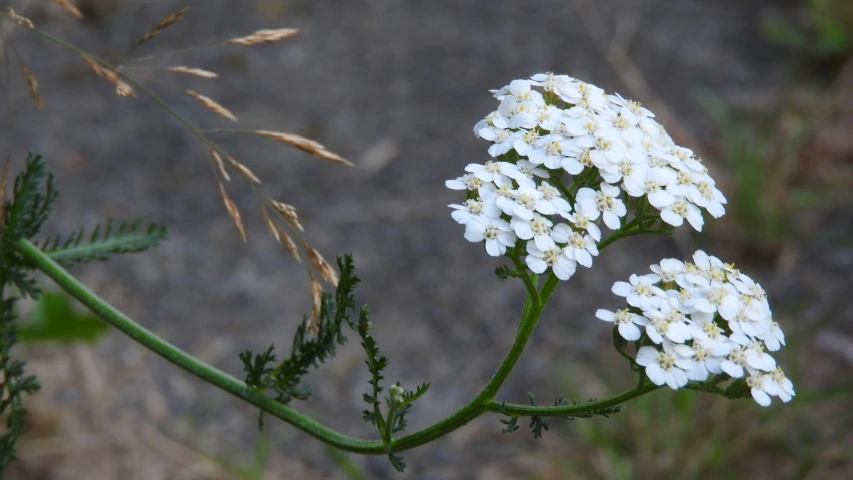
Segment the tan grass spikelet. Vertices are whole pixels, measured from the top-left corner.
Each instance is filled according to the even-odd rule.
[[[31,20],[23,16],[18,14],[11,8],[7,6],[6,11],[13,21],[15,21],[18,25],[26,27],[31,29],[35,28]]]
[[[98,62],[91,58],[83,55],[83,59],[97,75],[108,80],[111,83],[115,84],[117,79],[115,73],[101,66]]]
[[[298,135],[284,132],[279,132],[263,130],[256,130],[251,132],[253,133],[270,138],[283,143],[293,146],[313,155],[329,160],[349,166],[353,166],[353,164],[334,153],[329,151],[321,144],[317,142]]]
[[[312,303],[312,320],[308,325],[308,331],[315,335],[318,333],[319,329],[320,315],[322,307],[322,297],[323,291],[322,287],[315,278],[312,271],[309,268],[309,276],[311,285]]]
[[[119,96],[124,97],[135,97],[136,95],[134,89],[127,83],[119,79],[116,79],[116,92]]]
[[[299,31],[298,29],[286,28],[281,29],[266,29],[257,31],[247,36],[230,39],[225,42],[227,44],[252,45],[271,43],[297,35]]]
[[[206,107],[218,114],[233,121],[237,121],[236,116],[229,110],[215,101],[208,97],[200,94],[192,90],[185,90],[186,94],[194,98]]]
[[[275,240],[276,242],[281,243],[281,238],[278,226],[275,223],[268,215],[266,210],[262,205],[261,210],[265,222],[271,235]]]
[[[183,14],[190,9],[189,7],[185,7],[168,16],[143,36],[135,45],[135,48],[156,36],[169,26],[181,20]]]
[[[280,227],[276,225],[280,238],[281,242],[295,261],[302,263],[301,256],[299,255],[298,248],[296,244],[290,236]]]
[[[168,67],[166,70],[179,73],[187,74],[209,79],[218,78],[218,74],[210,71],[198,68],[194,68],[185,66],[177,66],[173,67]]]
[[[209,148],[208,150],[214,162],[223,178],[227,181],[230,181],[230,177],[227,171],[220,155],[213,148]]]
[[[339,279],[337,274],[331,266],[318,251],[303,241],[302,243],[305,250],[312,265],[324,279],[334,286],[337,286]]]
[[[260,179],[247,167],[232,157],[227,155],[227,157],[232,166],[249,179],[254,182],[258,184],[262,183]]]
[[[299,220],[296,208],[288,204],[267,198],[268,201],[275,211],[288,222],[304,233],[304,229]]]
[[[20,65],[23,74],[27,83],[30,95],[33,100],[39,108],[43,108],[43,103],[42,99],[39,94],[39,87],[38,83],[36,79],[27,68],[23,63]]]
[[[80,10],[72,3],[68,0],[54,0],[52,1],[60,6],[69,13],[73,15],[79,19],[83,19],[85,17]]]
[[[228,212],[244,244],[247,240],[246,234],[239,211],[232,199],[228,196],[223,184],[219,181],[217,181],[219,188],[221,197]]]
[[[83,55],[83,59],[97,75],[105,79],[116,87],[116,92],[119,96],[126,97],[135,97],[136,95],[135,91],[130,84],[120,79],[116,73],[109,68],[103,66],[93,59]]]

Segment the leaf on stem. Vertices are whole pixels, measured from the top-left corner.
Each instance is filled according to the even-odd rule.
[[[150,222],[144,229],[142,220],[138,219],[133,221],[121,221],[116,229],[113,220],[108,220],[104,227],[98,224],[84,242],[84,232],[82,228],[66,237],[63,242],[61,234],[45,240],[41,243],[40,249],[47,254],[55,261],[63,266],[94,261],[105,261],[115,255],[144,252],[159,245],[168,235],[168,229],[162,225]]]

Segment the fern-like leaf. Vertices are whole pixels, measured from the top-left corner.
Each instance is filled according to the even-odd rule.
[[[145,227],[141,219],[130,221],[121,221],[116,229],[114,223],[111,219],[104,225],[99,225],[87,236],[82,228],[63,239],[60,235],[43,241],[40,248],[54,260],[64,266],[68,266],[77,263],[85,263],[93,261],[106,261],[114,255],[143,252],[156,246],[169,235],[167,227],[152,222]]]

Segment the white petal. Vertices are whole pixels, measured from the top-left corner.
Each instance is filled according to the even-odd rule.
[[[635,324],[631,323],[623,323],[618,325],[618,330],[621,336],[625,339],[629,341],[633,341],[638,340],[641,336],[641,330]]]

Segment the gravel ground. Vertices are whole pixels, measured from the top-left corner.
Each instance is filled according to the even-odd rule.
[[[178,56],[174,62],[219,71],[220,80],[175,79],[229,106],[247,127],[297,132],[317,140],[358,164],[354,170],[324,163],[271,142],[224,137],[223,143],[264,180],[263,192],[300,208],[310,243],[329,255],[352,251],[363,283],[356,297],[371,306],[379,345],[392,361],[385,378],[411,385],[428,379],[434,386],[413,412],[410,429],[427,425],[463,404],[483,385],[511,343],[524,291],[519,284],[495,280],[494,263],[464,239],[445,206],[459,197],[442,183],[486,156],[484,143],[472,137],[471,126],[495,105],[487,90],[539,71],[564,72],[669,110],[693,148],[715,151],[716,131],[697,99],[703,89],[726,97],[770,98],[788,82],[792,62],[760,41],[759,18],[770,11],[786,12],[788,2],[754,1],[452,1],[410,2],[367,0],[346,2],[274,1],[116,2],[89,0],[87,12],[95,18],[80,25],[47,4],[28,10],[35,24],[96,54],[115,55],[166,14],[187,3],[193,7],[184,22],[166,31],[139,53],[161,52],[266,28],[288,26],[302,29],[299,37],[273,46],[206,51]],[[63,196],[49,229],[62,232],[111,217],[141,217],[171,226],[171,238],[154,252],[72,270],[92,289],[162,337],[226,371],[239,373],[238,351],[263,349],[271,340],[285,346],[301,315],[310,310],[305,272],[266,236],[248,188],[231,187],[232,195],[247,217],[249,245],[241,244],[217,196],[216,186],[199,143],[147,98],[119,99],[74,56],[18,31],[15,42],[40,80],[46,109],[34,113],[19,87],[16,127],[0,131],[3,143],[44,153],[55,170]],[[28,349],[48,388],[34,403],[36,430],[50,434],[29,443],[16,478],[233,478],[209,458],[243,459],[258,443],[255,412],[224,394],[199,382],[115,333],[93,348]],[[566,376],[577,375],[586,397],[609,393],[587,370],[605,353],[610,331],[592,317],[597,306],[612,305],[608,285],[666,255],[681,255],[684,248],[669,239],[635,238],[605,252],[592,269],[563,284],[500,398],[523,402],[529,389],[547,398],[560,394]],[[441,440],[406,454],[411,478],[516,478],[531,464],[528,435],[500,436],[496,417],[484,417]],[[371,427],[360,420],[360,397],[367,379],[359,349],[353,343],[313,378],[315,398],[297,407],[351,435],[372,437]],[[820,237],[788,252],[788,267],[757,276],[784,299],[793,294],[825,304],[823,285],[846,285],[853,257],[849,248]],[[268,478],[342,478],[321,445],[280,422],[266,422],[272,449]],[[650,88],[625,79],[631,65],[609,63],[593,40],[602,32],[580,6],[594,3],[607,29],[615,32]],[[165,91],[169,102],[199,125],[225,126],[189,99]],[[354,459],[370,478],[396,478],[384,458]],[[563,427],[542,442],[548,452],[572,442],[571,428]],[[849,222],[840,221],[837,235],[850,239]]]

